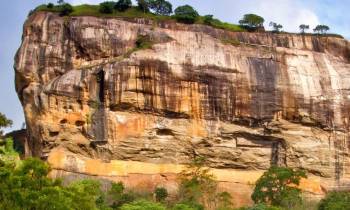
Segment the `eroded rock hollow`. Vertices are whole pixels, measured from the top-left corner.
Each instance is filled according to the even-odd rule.
[[[207,166],[211,167],[222,188],[232,193],[237,205],[249,203],[254,181],[273,164],[304,169],[309,172],[309,178],[301,183],[301,188],[315,196],[322,196],[325,191],[349,185],[350,53],[350,43],[342,38],[286,34],[230,32],[201,25],[184,25],[171,22],[156,23],[146,19],[113,19],[89,17],[76,17],[64,18],[52,13],[37,12],[30,16],[24,25],[23,42],[15,58],[16,88],[25,113],[29,137],[27,147],[29,154],[47,159],[53,167],[53,176],[70,177],[93,176],[114,181],[121,180],[129,187],[151,189],[158,185],[165,186],[170,191],[176,191],[176,174],[196,156],[205,156]],[[147,39],[149,47],[143,47],[141,41]]]

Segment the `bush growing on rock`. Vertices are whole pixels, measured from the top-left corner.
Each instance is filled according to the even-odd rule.
[[[179,178],[179,192],[178,190],[179,203],[185,204],[195,209],[199,210],[207,208],[209,209],[216,208],[225,208],[232,205],[231,200],[231,196],[226,192],[218,192],[218,184],[214,176],[210,172],[209,168],[205,167],[205,158],[199,157],[194,159],[192,163],[184,170],[180,173]]]
[[[167,16],[171,14],[172,12],[172,5],[169,1],[163,0],[147,0],[149,1],[148,6],[149,4],[149,9],[150,9],[156,13],[158,15],[163,15]]]
[[[4,114],[0,113],[0,138],[2,136],[3,132],[1,129],[4,128],[12,126],[13,122],[13,121],[7,118]]]
[[[330,192],[325,198],[321,200],[318,210],[349,210],[350,208],[350,192]]]
[[[119,0],[115,5],[115,7],[114,8],[119,11],[122,12],[123,12],[132,7],[132,3],[131,0]]]
[[[154,192],[155,196],[157,202],[162,202],[168,197],[168,193],[166,189],[162,187],[157,187]]]
[[[175,18],[180,22],[190,24],[194,23],[199,16],[198,12],[192,7],[188,5],[183,5],[185,6],[179,6],[175,11]],[[207,22],[209,21],[208,19]],[[209,20],[209,17],[208,18]]]
[[[145,200],[137,200],[139,201],[135,201],[129,204],[126,204],[121,207],[120,210],[166,210],[166,209],[162,204],[149,201]]]
[[[73,11],[73,7],[68,3],[64,3],[58,6],[59,14],[62,16],[66,16],[72,13]]]
[[[100,3],[99,7],[99,11],[102,13],[109,14],[113,13],[115,5],[116,5],[116,3],[112,1],[108,1]]]

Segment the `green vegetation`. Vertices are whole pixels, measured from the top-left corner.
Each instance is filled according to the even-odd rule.
[[[236,39],[221,39],[221,42],[226,45],[239,46],[240,45],[240,41]]]
[[[148,4],[147,2],[149,9],[150,9],[155,12],[155,14],[159,15],[168,16],[173,12],[172,9],[172,5],[169,1],[163,0],[148,0]]]
[[[123,12],[132,7],[132,3],[131,0],[120,0],[115,4],[114,8],[119,11],[122,12]]]
[[[148,13],[150,11],[149,8],[149,0],[137,0],[138,8],[139,9],[145,13]]]
[[[320,202],[318,210],[349,210],[350,208],[350,192],[331,192]]]
[[[185,170],[180,173],[179,178],[180,183],[178,196],[179,198],[179,203],[186,204],[191,207],[198,210],[206,208],[211,209],[215,207],[219,207],[222,209],[232,206],[230,193],[223,192],[219,192],[218,189],[217,183],[214,176],[210,173],[209,169],[205,167],[205,158],[199,157],[194,159],[192,163]]]
[[[139,200],[132,202],[133,203],[123,205],[120,209],[121,210],[166,210],[166,209],[162,204],[150,201],[144,200]]]
[[[175,11],[175,18],[180,22],[188,24],[193,24],[199,16],[198,12],[192,7],[188,5],[183,5],[185,6],[179,6]]]
[[[133,6],[130,0],[107,1],[103,2],[99,5],[91,5],[85,4],[76,6],[72,6],[62,0],[60,0],[57,5],[50,3],[46,5],[41,5],[29,13],[30,16],[37,11],[45,11],[58,13],[62,16],[90,16],[116,18],[120,17],[125,18],[144,18],[153,20],[156,23],[166,21],[175,22],[175,21],[188,24],[202,24],[211,26],[215,28],[236,32],[248,31],[253,32],[259,31],[261,32],[265,31],[264,26],[264,18],[255,14],[245,14],[239,22],[239,25],[220,21],[221,20],[216,19],[211,15],[200,16],[196,10],[189,5],[186,5],[176,8],[175,12],[172,16],[172,5],[169,1],[163,0],[137,0],[137,6]],[[326,33],[331,29],[325,25],[318,25],[313,31],[318,35],[330,37],[344,38],[340,35],[336,34],[330,34]],[[272,32],[286,33],[288,32],[281,32],[283,25],[272,22],[269,24],[273,28]],[[298,27],[303,35],[315,35],[310,33],[306,34],[305,31],[309,29],[309,25],[302,24]]]
[[[124,11],[119,11],[115,9],[116,2],[112,1],[103,2],[99,5],[89,5],[85,4],[71,7],[74,10],[67,15],[72,16],[84,16],[107,17],[115,17],[138,18],[145,18],[153,20],[157,22],[166,21],[178,21],[175,15],[169,16],[172,12],[168,13],[172,7],[170,3],[166,1],[154,0],[138,0],[138,6],[133,6],[129,8]],[[217,19],[212,18],[210,21],[206,21],[206,16],[198,16],[193,23],[198,24],[202,24],[209,25],[215,28],[227,30],[232,31],[243,31],[245,30],[238,25],[223,22]],[[60,13],[61,9],[60,5],[54,5],[51,3],[47,5],[41,5],[36,8],[34,12],[37,11],[44,11]],[[158,3],[162,6],[157,6]],[[151,11],[155,13],[151,13]]]
[[[161,202],[166,201],[164,200],[168,197],[168,193],[166,189],[162,187],[157,187],[159,188],[156,188],[154,193],[155,195],[156,200],[157,202]]]
[[[307,29],[308,30],[310,28],[309,25],[303,24],[302,23],[299,27],[300,30],[303,35]]]
[[[279,206],[287,208],[293,208],[301,203],[301,193],[300,189],[296,188],[299,183],[301,178],[306,178],[306,175],[304,171],[281,167],[272,167],[267,171],[263,175],[257,182],[253,193],[251,197],[254,202],[258,204],[263,203],[270,205]]]
[[[0,143],[0,209],[7,210],[129,210],[202,210],[206,209],[225,210],[234,210],[231,195],[226,192],[218,192],[217,183],[208,168],[204,167],[205,163],[205,158],[196,158],[179,176],[179,190],[176,196],[169,197],[166,188],[159,187],[154,190],[154,198],[149,194],[126,191],[123,183],[112,183],[108,189],[102,190],[101,183],[95,180],[84,180],[76,181],[66,186],[62,185],[61,181],[48,178],[50,168],[48,164],[38,159],[30,158],[20,161],[10,139],[5,142]],[[306,177],[303,171],[280,167],[272,167],[258,180],[252,198],[257,204],[251,207],[243,207],[238,210],[281,210],[292,209],[309,210],[314,209],[315,204],[306,205],[306,203],[301,204],[300,190],[294,187],[298,184],[301,177]],[[345,210],[350,208],[350,192],[333,192],[321,201],[318,210]]]
[[[280,24],[278,24],[274,22],[270,22],[269,26],[270,25],[273,29],[273,32],[277,33],[281,32],[279,31],[284,27]]]
[[[242,27],[252,30],[255,30],[259,28],[263,27],[264,19],[264,18],[255,14],[247,14],[245,15],[244,15],[243,19],[240,20],[239,23]]]
[[[114,12],[114,8],[116,4],[115,2],[111,1],[108,1],[100,3],[99,8],[99,12],[101,13],[108,14],[112,14]]]
[[[3,134],[3,130],[1,129],[12,126],[13,122],[12,120],[8,119],[5,115],[0,112],[0,138]]]
[[[326,25],[318,25],[312,30],[316,33],[321,34],[327,34],[325,33],[331,29]]]

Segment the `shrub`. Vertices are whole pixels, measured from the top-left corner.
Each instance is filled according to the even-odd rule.
[[[301,199],[301,195],[300,190],[295,187],[293,187],[299,184],[301,178],[306,178],[306,175],[304,171],[291,169],[290,168],[280,167],[273,166],[260,177],[256,184],[254,191],[251,197],[254,202],[258,204],[261,203],[265,203],[271,205],[278,206],[291,207],[299,204]],[[284,200],[285,197],[288,200]]]
[[[139,201],[135,201],[129,204],[125,204],[119,209],[122,210],[166,210],[166,209],[162,204],[156,203],[150,201],[144,200],[137,200]]]
[[[99,8],[99,12],[106,14],[109,14],[113,13],[115,5],[116,5],[116,3],[112,1],[108,1],[100,3]]]
[[[157,187],[155,190],[154,194],[155,194],[156,201],[158,202],[162,202],[168,197],[168,193],[166,189],[162,187]]]
[[[174,210],[197,210],[197,209],[190,206],[186,204],[177,204],[171,209]]]
[[[119,0],[115,5],[115,9],[122,12],[127,10],[127,9],[131,8],[132,4],[131,0]]]
[[[73,12],[73,8],[70,4],[66,3],[64,3],[58,6],[59,8],[59,14],[62,16],[66,16]]]
[[[323,200],[322,198],[321,202],[320,202],[318,210],[349,210],[350,208],[350,192],[332,192],[328,194],[327,195]]]
[[[203,18],[203,23],[207,25],[212,25],[212,24],[214,20],[213,15],[205,15]]]
[[[54,4],[52,3],[48,3],[47,6],[47,8],[51,9],[54,8]]]
[[[198,12],[188,5],[183,5],[185,6],[181,6],[177,8],[176,7],[175,14],[175,18],[180,22],[190,24],[194,23],[199,16]]]
[[[148,35],[139,35],[137,38],[137,39],[135,43],[136,45],[136,49],[148,49],[152,47],[153,43],[151,40],[150,36]]]
[[[179,174],[179,181],[180,179],[178,197],[180,203],[185,204],[195,209],[199,210],[204,209],[204,207],[211,209],[213,206],[226,207],[231,204],[231,196],[226,192],[218,193],[217,187],[217,183],[214,177],[210,172],[209,168],[204,167],[205,159],[200,157],[194,159],[192,163],[184,170]]]
[[[7,118],[4,114],[0,113],[0,136],[2,136],[3,132],[1,129],[1,128],[5,128],[11,126],[12,126],[13,122],[13,121]]]
[[[255,205],[251,207],[246,208],[242,208],[239,210],[282,210],[281,208],[273,206],[269,206],[265,204],[258,204],[256,205]]]
[[[159,15],[163,15],[167,16],[171,14],[172,12],[172,5],[169,1],[163,0],[149,0],[149,8],[155,12],[155,13]]]

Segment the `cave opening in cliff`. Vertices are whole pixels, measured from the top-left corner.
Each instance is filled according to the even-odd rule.
[[[98,85],[98,92],[99,102],[103,103],[105,102],[104,99],[104,88],[105,84],[104,83],[105,77],[105,73],[103,69],[102,69],[97,73],[96,77],[98,78],[96,78]]]

